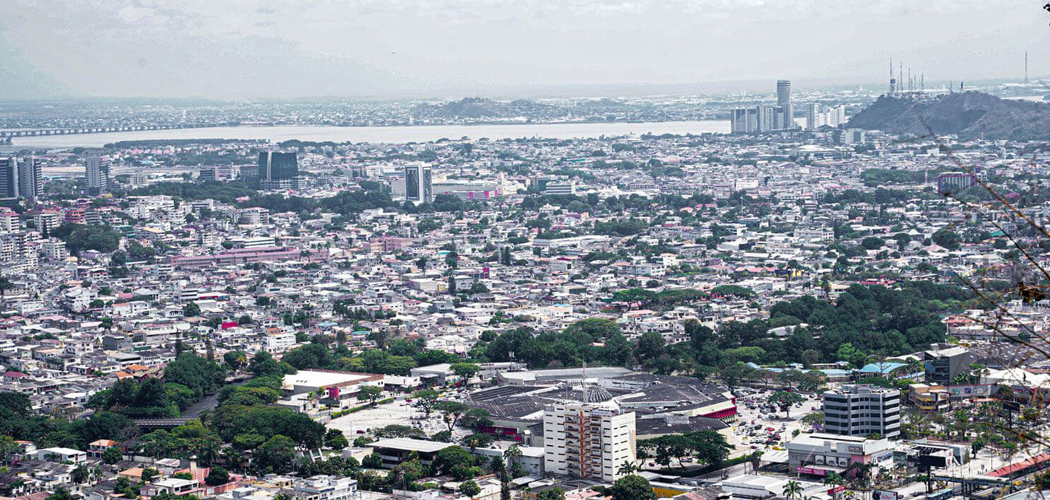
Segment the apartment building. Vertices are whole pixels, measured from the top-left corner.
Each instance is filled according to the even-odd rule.
[[[625,462],[632,462],[636,459],[635,414],[631,412],[622,412],[613,402],[599,403],[556,403],[546,408],[543,415],[544,435],[544,465],[547,473],[612,482],[619,478],[618,468]]]

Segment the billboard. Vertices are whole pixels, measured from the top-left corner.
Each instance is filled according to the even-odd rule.
[[[929,455],[921,455],[917,457],[917,464],[921,467],[946,468],[947,464],[947,458],[943,456]]]

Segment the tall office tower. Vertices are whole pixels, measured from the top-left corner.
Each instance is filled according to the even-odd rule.
[[[17,159],[12,156],[7,158],[0,158],[0,198],[17,198],[19,195],[19,181],[18,176],[19,172]]]
[[[293,152],[287,153],[269,151],[260,153],[258,164],[260,179],[271,181],[292,179],[298,176],[298,169],[297,154]]]
[[[108,161],[99,157],[91,157],[86,159],[85,168],[89,189],[97,189],[99,194],[107,193],[111,190],[110,170]]]
[[[258,176],[260,180],[260,186],[264,189],[295,189],[299,187],[297,154],[293,152],[287,153],[269,151],[260,153],[258,164]]]
[[[778,80],[777,85],[777,94],[778,106],[783,108],[784,119],[783,120],[783,129],[794,129],[795,127],[793,110],[791,98],[791,85],[789,80]]]
[[[42,196],[43,192],[42,185],[42,167],[38,161],[32,157],[24,157],[18,161],[18,170],[19,196],[35,201]]]
[[[824,432],[831,434],[858,436],[865,436],[876,433],[882,438],[895,439],[900,436],[900,390],[888,389],[866,385],[845,385],[838,389],[823,392],[823,409],[825,417]]]
[[[543,415],[545,472],[581,478],[591,478],[611,483],[624,475],[619,470],[623,463],[636,461],[635,413],[623,412],[612,402],[599,403],[557,403],[546,408]],[[599,388],[591,388],[591,392],[604,390]]]
[[[434,201],[433,194],[432,168],[421,163],[416,163],[405,167],[405,175],[406,197],[407,201],[430,203]]]

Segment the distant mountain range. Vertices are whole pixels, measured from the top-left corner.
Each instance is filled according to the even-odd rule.
[[[898,97],[882,96],[873,104],[850,119],[848,127],[877,130],[900,135],[954,134],[967,139],[981,138],[997,140],[1050,140],[1050,104],[1018,100],[1005,100],[988,94],[972,91],[931,97]]]

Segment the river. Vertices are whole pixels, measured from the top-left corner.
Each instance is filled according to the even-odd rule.
[[[459,125],[370,127],[305,126],[242,126],[100,133],[43,136],[15,137],[12,145],[4,145],[3,149],[37,148],[54,149],[81,147],[98,147],[118,141],[180,139],[255,139],[279,142],[287,140],[384,143],[426,142],[443,138],[456,139],[463,137],[492,139],[541,138],[563,139],[652,134],[698,134],[706,132],[730,133],[729,120],[701,120],[697,121],[684,121],[625,123],[621,122]]]

